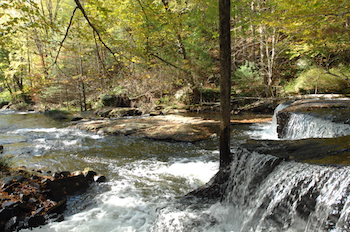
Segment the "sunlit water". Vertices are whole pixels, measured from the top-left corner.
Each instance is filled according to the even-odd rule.
[[[35,228],[30,231],[84,231],[88,232],[131,231],[200,231],[215,232],[222,231],[243,232],[288,231],[292,232],[307,231],[350,231],[349,218],[350,209],[349,184],[350,169],[346,167],[328,167],[280,161],[273,157],[254,153],[249,153],[239,148],[239,144],[247,138],[275,138],[275,133],[270,131],[275,125],[271,124],[237,125],[232,130],[232,150],[235,154],[226,191],[219,202],[208,202],[200,199],[182,200],[184,195],[209,181],[218,169],[217,139],[193,144],[163,142],[119,136],[101,136],[67,127],[69,124],[55,121],[40,114],[18,114],[14,112],[2,111],[0,115],[1,144],[5,146],[4,155],[13,154],[15,165],[24,165],[29,168],[56,171],[61,170],[82,170],[88,167],[107,176],[108,182],[94,185],[83,194],[69,198],[64,222],[52,222],[40,228]]]

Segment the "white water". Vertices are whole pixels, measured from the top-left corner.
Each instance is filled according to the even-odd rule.
[[[278,160],[270,156],[249,153],[242,150],[238,150],[231,168],[231,175],[223,202],[212,204],[202,204],[195,202],[188,206],[179,205],[162,209],[159,213],[159,217],[153,226],[151,231],[198,231],[215,232],[219,231],[246,232],[286,231],[291,232],[317,232],[324,231],[341,232],[350,231],[350,169],[346,167],[326,167],[290,162],[283,162],[278,165]]]
[[[286,133],[282,139],[287,140],[294,140],[310,138],[331,138],[343,136],[350,135],[350,124],[335,123],[330,120],[314,117],[308,114],[296,113],[291,114],[291,115],[287,125],[286,126]],[[246,132],[249,136],[256,139],[260,139],[279,140],[277,132],[277,118],[276,116],[278,112],[289,106],[289,103],[282,103],[275,109],[273,117],[271,123],[257,124],[252,126],[252,130]]]
[[[350,125],[348,124],[335,123],[328,120],[323,119],[314,117],[306,114],[292,114],[288,122],[286,135],[283,137],[286,139],[290,139],[295,140],[293,139],[316,138],[327,138],[338,137],[348,135],[350,135]]]
[[[277,127],[277,113],[290,105],[289,103],[283,103],[278,105],[274,111],[273,118],[272,116],[272,121],[268,123],[256,124],[252,126],[252,130],[245,132],[252,138],[257,139],[261,139],[278,140]]]
[[[273,157],[249,152],[234,147],[235,160],[232,164],[228,186],[221,202],[209,202],[198,199],[183,201],[181,197],[209,180],[218,170],[217,151],[204,146],[187,144],[176,144],[138,140],[124,137],[106,137],[77,130],[46,125],[46,127],[9,128],[2,137],[15,154],[16,162],[38,168],[65,169],[71,170],[89,167],[107,176],[108,182],[95,185],[84,194],[69,198],[64,222],[52,222],[42,227],[24,231],[90,232],[161,231],[197,232],[201,231],[214,232],[252,232],[287,231],[291,232],[326,231],[341,232],[350,230],[349,220],[350,208],[350,169],[346,167],[327,167],[289,162],[280,162]],[[11,141],[17,145],[10,145]]]
[[[113,160],[106,160],[103,162],[110,163],[109,168],[110,172],[118,176],[101,185],[97,185],[86,193],[76,199],[72,198],[68,204],[70,205],[67,211],[65,221],[57,223],[51,223],[41,228],[36,228],[31,231],[74,231],[78,232],[83,231],[90,232],[103,231],[149,231],[152,224],[157,218],[157,211],[161,208],[166,207],[178,197],[206,182],[214,175],[217,170],[217,162],[178,160],[171,162],[161,162],[154,160],[132,162],[125,166],[119,167],[113,164]]]

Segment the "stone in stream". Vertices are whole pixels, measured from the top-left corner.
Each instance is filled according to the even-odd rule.
[[[67,171],[55,173],[55,177],[42,175],[45,172],[39,173],[34,170],[32,173],[22,170],[17,170],[1,179],[0,202],[0,231],[17,231],[26,228],[31,228],[43,225],[50,221],[61,221],[65,219],[62,214],[66,206],[67,196],[79,194],[87,190],[92,182],[101,182],[106,181],[106,177],[97,174],[96,172],[90,171],[85,175],[81,172],[77,172],[78,175],[73,175]],[[16,175],[16,173],[21,173],[21,175]]]

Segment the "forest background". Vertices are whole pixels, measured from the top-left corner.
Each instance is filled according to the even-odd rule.
[[[33,103],[42,107],[86,110],[101,107],[104,99],[121,94],[133,99],[141,99],[144,103],[153,106],[160,103],[169,104],[181,100],[188,104],[219,100],[219,26],[218,1],[208,0],[24,0],[2,0],[0,4],[0,102],[13,102],[25,105]],[[231,2],[232,71],[232,95],[242,97],[278,97],[297,94],[322,93],[350,93],[350,2],[346,0],[235,0]]]

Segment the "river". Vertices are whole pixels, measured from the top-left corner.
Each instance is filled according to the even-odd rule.
[[[24,231],[90,232],[157,231],[206,231],[210,232],[225,231],[229,232],[250,231],[350,231],[349,219],[350,209],[350,169],[346,167],[327,167],[289,162],[284,162],[271,166],[277,158],[258,154],[249,154],[239,149],[239,144],[247,138],[263,138],[278,139],[272,130],[273,124],[234,125],[232,133],[232,149],[236,154],[226,194],[221,202],[208,202],[194,199],[185,201],[181,200],[184,195],[209,181],[218,170],[218,161],[217,138],[197,143],[176,143],[156,141],[122,136],[104,136],[82,131],[69,127],[69,122],[56,121],[42,114],[34,113],[22,113],[11,111],[0,111],[0,142],[5,147],[3,155],[12,155],[14,166],[25,166],[30,169],[39,169],[44,171],[83,170],[88,168],[106,176],[109,180],[105,183],[96,184],[83,194],[69,198],[64,222],[52,222],[42,227]],[[312,206],[299,209],[303,203]],[[269,170],[267,175],[260,177],[265,170]],[[251,184],[259,178],[259,184]]]

